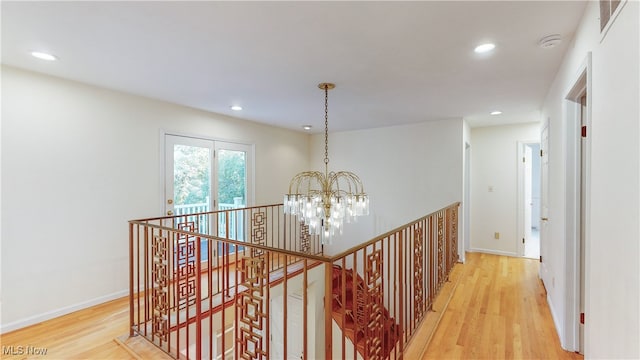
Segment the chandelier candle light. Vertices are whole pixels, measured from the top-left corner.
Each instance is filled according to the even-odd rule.
[[[365,192],[360,178],[354,173],[345,171],[333,172],[328,172],[328,91],[336,87],[331,83],[322,83],[317,86],[325,92],[325,155],[324,159],[325,169],[324,173],[320,171],[306,171],[298,174],[291,180],[288,193],[284,197],[284,213],[297,216],[302,223],[308,226],[310,235],[322,235],[322,244],[330,244],[334,235],[342,232],[344,222],[355,221],[357,216],[369,215],[369,198]]]

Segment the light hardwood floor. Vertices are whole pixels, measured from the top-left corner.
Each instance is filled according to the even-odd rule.
[[[3,348],[13,346],[15,355],[6,355],[3,350],[1,359],[135,359],[125,349],[117,344],[114,339],[128,332],[129,311],[128,298],[123,298],[76,312],[0,336],[0,342]],[[21,345],[25,353],[28,346],[47,349],[47,356],[39,356],[31,354],[19,354]]]
[[[562,350],[546,300],[546,294],[538,275],[539,264],[538,260],[474,253],[468,253],[460,281],[422,359],[583,359],[581,355]]]
[[[578,354],[562,351],[553,324],[542,285],[538,278],[538,263],[534,260],[473,253],[467,255],[467,263],[454,270],[461,272],[459,283],[422,359],[583,359]],[[47,356],[19,355],[10,356],[2,354],[1,359],[135,359],[132,355],[113,340],[128,332],[128,301],[124,298],[116,300],[0,336],[0,345],[5,346],[31,346],[47,349]],[[156,358],[140,354],[142,358]]]

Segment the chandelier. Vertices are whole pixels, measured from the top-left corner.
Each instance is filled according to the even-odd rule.
[[[288,193],[284,197],[284,213],[297,216],[301,223],[308,226],[309,235],[322,235],[322,244],[331,244],[334,234],[342,232],[344,222],[355,221],[357,216],[369,215],[369,198],[365,192],[360,178],[354,173],[345,171],[329,172],[328,167],[329,160],[328,153],[328,90],[335,88],[333,83],[322,83],[317,86],[325,92],[325,152],[324,157],[325,171],[306,171],[298,174],[291,180]]]

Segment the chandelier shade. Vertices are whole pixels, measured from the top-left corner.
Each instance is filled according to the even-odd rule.
[[[294,176],[290,183],[288,192],[284,197],[284,213],[297,216],[300,221],[308,226],[309,235],[321,235],[323,244],[330,244],[337,233],[341,234],[345,221],[349,223],[356,220],[357,216],[365,216],[369,214],[369,198],[360,179],[356,174],[347,171],[329,172],[328,167],[329,160],[328,155],[328,91],[336,86],[330,83],[322,83],[317,86],[325,91],[325,171],[305,171]]]

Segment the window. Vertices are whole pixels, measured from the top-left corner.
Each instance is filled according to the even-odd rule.
[[[614,21],[617,14],[626,0],[599,0],[600,8],[600,27],[601,33],[605,33]]]

